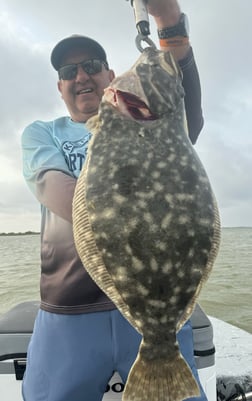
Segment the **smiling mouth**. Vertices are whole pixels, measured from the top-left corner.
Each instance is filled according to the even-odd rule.
[[[77,95],[85,94],[90,93],[94,92],[93,91],[93,89],[89,88],[85,89],[84,89],[77,91]]]

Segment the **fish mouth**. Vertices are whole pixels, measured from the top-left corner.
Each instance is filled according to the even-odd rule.
[[[117,89],[111,88],[112,87],[105,89],[105,95],[106,101],[110,103],[114,107],[121,113],[126,116],[134,120],[150,121],[158,119],[157,115],[152,112],[147,104],[142,99],[135,95],[131,93]]]

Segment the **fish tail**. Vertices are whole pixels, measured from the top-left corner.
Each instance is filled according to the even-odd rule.
[[[172,361],[168,361],[163,359],[147,360],[145,359],[139,354],[130,371],[123,395],[122,400],[125,401],[181,401],[187,398],[200,395],[199,387],[188,365],[182,356],[178,350]]]

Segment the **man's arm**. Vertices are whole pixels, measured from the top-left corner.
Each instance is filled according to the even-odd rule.
[[[192,144],[195,144],[200,133],[203,127],[204,123],[202,108],[201,103],[201,89],[199,76],[198,71],[193,54],[192,48],[190,48],[187,56],[178,62],[183,73],[183,77],[182,84],[185,91],[185,96],[184,100],[187,120],[189,135]]]
[[[39,202],[55,214],[71,223],[72,223],[72,201],[76,183],[76,178],[71,175],[63,155],[56,146],[49,131],[48,125],[42,122],[36,121],[25,129],[22,136],[23,170],[24,177],[29,187]]]
[[[178,62],[183,73],[183,85],[185,92],[185,105],[189,136],[193,144],[195,144],[204,123],[201,104],[201,89],[199,76],[192,49],[189,40],[183,40],[175,46],[160,46],[161,50],[166,51],[170,51],[177,62]],[[171,28],[178,24],[181,14],[180,7],[177,0],[148,0],[147,4],[149,13],[154,17],[158,30],[167,28]]]
[[[62,218],[72,224],[72,202],[74,194],[77,179],[61,171],[51,170],[47,170],[49,171],[44,171],[37,175],[36,184],[36,197],[40,203],[55,214]]]

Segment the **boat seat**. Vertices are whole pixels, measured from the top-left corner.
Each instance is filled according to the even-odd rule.
[[[26,356],[27,349],[33,329],[35,319],[39,306],[39,301],[31,301],[29,302],[24,302],[17,305],[0,317],[0,374],[3,369],[5,373],[10,368],[11,364],[5,363],[1,364],[1,361],[4,361],[16,358],[25,358]]]
[[[190,318],[193,329],[198,329],[205,328],[211,326],[211,322],[210,320],[204,311],[199,304],[196,304],[193,312]]]
[[[40,303],[39,301],[30,301],[28,302],[24,302],[17,305],[4,314],[5,315],[0,316],[0,334],[10,334],[19,333],[17,334],[26,333],[32,333],[35,319]]]
[[[192,325],[193,331],[194,353],[196,365],[197,369],[202,369],[211,366],[215,366],[215,347],[213,341],[213,327],[210,320],[198,303],[196,305],[194,311],[190,319]]]

